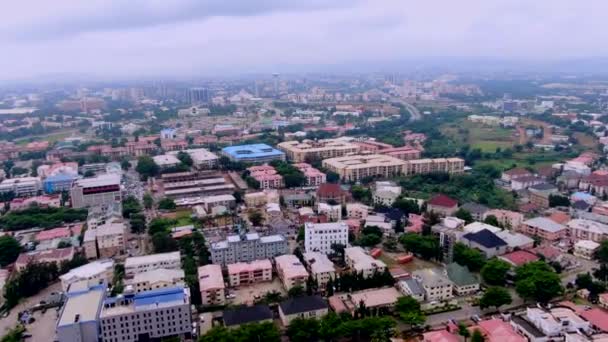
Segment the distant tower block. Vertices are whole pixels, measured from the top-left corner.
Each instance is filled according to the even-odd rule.
[[[279,76],[281,76],[277,73],[273,73],[273,77],[274,87],[274,95],[278,97],[279,93]]]

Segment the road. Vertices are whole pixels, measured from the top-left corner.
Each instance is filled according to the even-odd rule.
[[[410,114],[410,121],[417,121],[421,119],[422,118],[422,114],[420,112],[416,107],[400,98],[396,97],[392,98],[391,97],[391,101],[396,102],[401,104],[407,109]]]

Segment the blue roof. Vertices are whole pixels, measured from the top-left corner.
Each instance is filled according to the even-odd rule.
[[[174,287],[172,288],[166,288],[147,291],[139,293],[134,296],[133,301],[135,307],[149,305],[157,303],[166,303],[176,301],[183,301],[185,296],[184,289],[180,287]]]
[[[580,199],[587,200],[594,198],[594,196],[588,193],[584,192],[576,192],[572,194],[571,197],[575,197]]]
[[[467,239],[487,248],[494,248],[508,245],[507,243],[499,237],[487,229],[483,229],[475,233],[469,233],[464,235],[463,238]]]
[[[222,149],[222,152],[230,155],[235,158],[253,158],[262,157],[283,156],[284,153],[266,144],[251,144],[247,145],[239,145],[226,147]]]
[[[44,182],[49,182],[64,181],[73,180],[77,178],[77,177],[78,176],[60,173],[59,174],[53,175],[46,178],[45,178]]]

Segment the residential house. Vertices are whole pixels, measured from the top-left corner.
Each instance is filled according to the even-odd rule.
[[[294,319],[299,318],[303,319],[320,318],[324,316],[328,313],[328,305],[325,299],[320,296],[317,295],[313,296],[307,296],[291,298],[278,304],[279,316],[283,325],[288,326]]]
[[[567,233],[567,227],[563,225],[557,223],[547,218],[543,217],[537,217],[524,221],[520,227],[520,231],[525,234],[532,237],[537,236],[544,240],[553,242],[561,239],[565,237]]]
[[[468,233],[463,236],[461,241],[466,245],[472,248],[476,248],[483,252],[488,258],[499,255],[504,254],[506,251],[508,246],[506,242],[500,238],[494,233],[487,229],[484,229],[480,231],[475,233]]]
[[[432,211],[440,215],[445,216],[452,216],[458,209],[458,201],[447,196],[442,194],[439,194],[430,199],[427,203],[427,211],[430,212]]]
[[[480,288],[480,282],[475,275],[471,273],[467,267],[454,262],[446,265],[446,273],[449,279],[453,284],[453,290],[455,295],[460,296],[470,295],[476,293]]]

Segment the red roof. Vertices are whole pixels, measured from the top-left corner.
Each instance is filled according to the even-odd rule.
[[[524,168],[514,168],[509,170],[502,172],[510,176],[518,175],[520,176],[527,175],[532,175],[532,173],[526,169]]]
[[[449,196],[441,194],[434,196],[430,201],[429,199],[428,204],[436,206],[447,207],[453,207],[458,205],[458,201],[449,197]]]
[[[593,308],[593,309],[581,312],[579,315],[588,321],[593,325],[604,332],[608,332],[608,313],[602,309],[597,308]]]
[[[324,183],[319,186],[319,187],[317,191],[318,196],[325,197],[338,197],[342,195],[342,190],[339,184],[329,183]]]
[[[545,259],[550,260],[555,260],[558,256],[562,254],[558,249],[552,246],[539,246],[532,250],[533,253],[539,254],[545,257]]]
[[[44,231],[41,232],[36,235],[35,240],[37,241],[41,241],[50,240],[58,238],[67,238],[71,236],[71,231],[69,228],[65,227],[59,227],[61,228],[56,228]]]
[[[520,266],[529,262],[536,261],[540,259],[536,254],[523,250],[519,250],[500,256],[505,260],[516,266]]]

